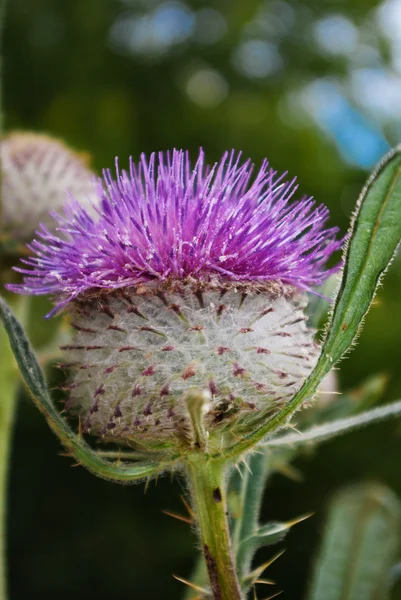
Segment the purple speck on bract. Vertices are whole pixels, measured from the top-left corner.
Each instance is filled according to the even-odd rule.
[[[55,234],[42,225],[37,232],[37,238],[28,246],[33,255],[23,260],[29,267],[15,269],[24,274],[24,282],[19,285],[9,285],[8,289],[21,294],[55,294],[60,306],[90,289],[114,289],[128,287],[152,280],[191,279],[207,281],[213,278],[234,281],[280,281],[308,290],[322,283],[334,269],[325,269],[325,263],[332,253],[340,248],[342,241],[337,239],[338,228],[324,229],[330,213],[324,205],[317,205],[313,199],[304,197],[297,201],[291,200],[297,189],[295,179],[288,181],[269,168],[265,159],[256,175],[251,161],[241,161],[241,153],[225,153],[219,162],[211,166],[206,165],[202,149],[193,168],[187,152],[179,150],[165,153],[152,153],[148,161],[143,154],[138,165],[131,161],[129,173],[117,170],[116,178],[107,170],[97,185],[99,200],[95,216],[89,213],[75,200],[71,200],[62,215],[53,215],[59,225]]]

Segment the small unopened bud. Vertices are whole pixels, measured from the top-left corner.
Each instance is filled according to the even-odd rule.
[[[70,194],[83,205],[90,209],[92,201],[95,197],[95,190],[92,180],[94,176],[87,166],[87,157],[74,152],[58,140],[45,135],[28,132],[12,132],[1,141],[0,146],[2,177],[0,224],[0,232],[18,241],[23,242],[31,239],[41,223],[54,230],[57,224],[49,214],[50,211],[61,211]]]

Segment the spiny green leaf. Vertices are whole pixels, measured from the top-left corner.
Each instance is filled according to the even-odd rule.
[[[249,586],[254,584],[261,576],[265,571],[269,567],[277,560],[282,556],[285,551],[284,549],[279,552],[270,559],[262,564],[256,567],[253,571],[243,578],[243,583]]]
[[[370,484],[351,488],[339,493],[331,506],[322,547],[315,566],[308,600],[373,600],[386,600],[389,596],[388,584],[391,570],[395,560],[400,538],[401,504],[390,489],[376,484]]]
[[[287,534],[292,525],[282,522],[272,522],[260,526],[253,535],[243,540],[241,544],[242,547],[250,548],[254,551],[261,547],[275,544],[281,542]]]
[[[381,277],[389,265],[401,239],[401,147],[397,147],[384,157],[368,181],[359,198],[344,258],[344,267],[341,281],[319,360],[316,366],[302,387],[290,402],[270,420],[264,414],[255,419],[253,432],[247,435],[241,442],[237,442],[226,454],[233,457],[241,454],[260,440],[268,433],[275,430],[289,420],[302,403],[313,395],[322,379],[351,346],[358,333],[364,318],[371,304]]]
[[[368,181],[360,196],[345,256],[343,274],[335,305],[322,352],[322,356],[329,362],[336,362],[349,349],[370,306],[381,277],[391,262],[401,239],[401,147],[397,147],[385,156]]]
[[[252,535],[247,538],[243,539],[240,545],[238,553],[238,557],[251,557],[260,548],[278,543],[283,541],[291,527],[311,516],[309,514],[287,522],[271,522],[264,525],[259,525]],[[239,575],[243,583],[244,591],[247,591],[249,585],[251,585],[255,578],[254,575],[257,571],[250,573],[250,564],[245,563],[247,567],[247,571],[243,572],[243,562],[238,565]]]
[[[256,453],[246,458],[247,464],[237,468],[242,470],[235,472],[231,482],[231,489],[237,494],[239,502],[239,514],[234,522],[232,538],[233,538],[233,551],[236,557],[236,562],[238,571],[240,577],[244,577],[249,571],[253,554],[257,548],[251,545],[244,545],[243,541],[250,538],[258,528],[258,522],[265,484],[268,476],[271,470],[270,457],[264,452]]]
[[[126,465],[113,463],[102,459],[84,441],[81,437],[74,433],[64,419],[62,419],[52,402],[44,377],[22,327],[13,314],[6,302],[0,296],[0,318],[8,335],[11,347],[21,372],[26,383],[33,395],[34,401],[47,420],[49,425],[59,438],[69,453],[75,457],[81,464],[97,475],[104,478],[124,482],[128,482],[153,476],[167,468],[169,463],[143,463]]]

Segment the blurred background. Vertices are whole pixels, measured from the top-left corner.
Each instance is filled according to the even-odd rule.
[[[95,170],[113,166],[115,155],[125,167],[130,155],[175,147],[188,148],[194,155],[201,145],[212,162],[226,149],[240,148],[258,164],[266,156],[275,169],[297,175],[301,190],[330,206],[332,221],[345,232],[360,189],[370,169],[387,149],[401,139],[401,0],[325,0],[210,0],[10,0],[5,29],[4,83],[6,127],[42,131],[64,138],[72,147],[90,152]],[[143,485],[124,487],[100,481],[60,456],[61,448],[28,398],[21,395],[12,464],[10,544],[11,596],[13,600],[40,599],[179,599],[184,590],[171,574],[189,577],[196,556],[193,536],[188,526],[163,515],[162,509],[182,512],[180,482],[163,478],[145,492]],[[346,482],[377,480],[391,486],[401,498],[401,423],[396,420],[341,437],[296,460],[290,472],[274,475],[265,499],[264,520],[291,519],[311,510],[316,515],[293,528],[285,543],[286,552],[267,573],[291,599],[302,598],[321,534],[328,498]],[[366,322],[358,347],[341,365],[339,376],[342,389],[352,388],[374,373],[388,373],[388,384],[383,401],[401,398],[401,258],[395,260]],[[37,301],[33,339],[39,341],[52,324],[41,320],[48,307]],[[401,599],[401,587],[392,596]]]

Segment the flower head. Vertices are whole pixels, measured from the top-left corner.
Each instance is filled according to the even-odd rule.
[[[211,167],[205,166],[203,150],[192,169],[187,153],[174,150],[172,154],[152,154],[148,162],[143,155],[139,164],[130,163],[130,173],[117,171],[117,180],[106,170],[103,185],[100,181],[97,188],[100,206],[95,216],[73,201],[65,210],[65,216],[54,215],[58,223],[59,237],[42,225],[30,247],[34,255],[25,261],[31,269],[18,269],[26,275],[24,284],[12,288],[19,293],[40,294],[54,293],[70,300],[91,289],[111,289],[124,288],[146,281],[190,278],[201,281],[217,278],[235,281],[279,281],[305,289],[321,284],[330,272],[324,269],[327,258],[341,246],[336,238],[337,228],[325,229],[329,211],[323,205],[317,206],[311,197],[290,202],[297,188],[294,180],[288,182],[269,168],[266,160],[252,181],[253,167],[249,161],[241,162],[241,154],[225,154],[220,161]]]
[[[53,229],[56,224],[49,214],[50,211],[61,210],[70,192],[75,199],[90,209],[94,196],[92,181],[94,175],[87,167],[84,155],[76,154],[60,141],[46,135],[29,132],[11,132],[0,143],[2,178],[0,229],[17,241],[25,241],[31,238],[41,222]]]
[[[308,198],[290,202],[297,186],[279,177],[264,162],[254,178],[250,161],[240,164],[241,154],[225,154],[219,163],[207,168],[202,150],[193,169],[186,153],[180,151],[144,158],[114,180],[108,170],[96,189],[100,200],[94,217],[74,201],[67,207],[65,217],[57,216],[59,236],[42,226],[38,238],[29,246],[34,255],[26,260],[31,269],[20,269],[25,275],[25,283],[8,287],[20,293],[55,294],[60,305],[67,304],[75,331],[74,341],[63,349],[67,352],[66,364],[75,371],[66,407],[79,413],[84,430],[105,439],[158,451],[193,446],[200,427],[206,428],[205,439],[217,449],[253,428],[254,418],[264,417],[295,394],[315,364],[318,351],[304,313],[306,302],[304,291],[322,282],[332,270],[325,270],[325,262],[341,244],[336,238],[337,228],[325,229],[329,211]],[[203,403],[202,422],[194,425],[194,396]]]

